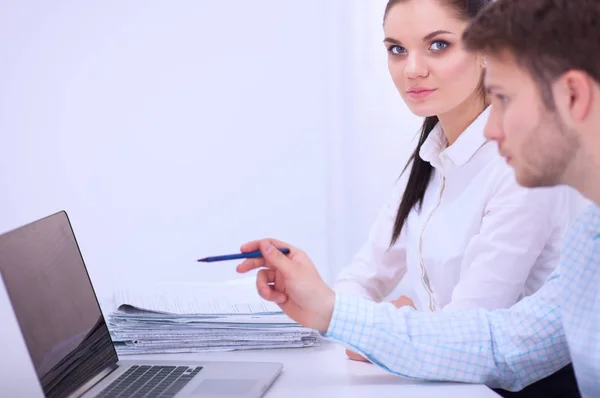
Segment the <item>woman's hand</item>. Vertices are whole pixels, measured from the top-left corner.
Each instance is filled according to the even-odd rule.
[[[286,243],[272,239],[265,239],[247,243],[240,248],[242,252],[261,250],[262,258],[247,259],[237,267],[237,272],[244,273],[255,269],[262,268],[257,275],[257,289],[260,296],[266,300],[274,302],[293,320],[306,327],[318,330],[323,333],[327,332],[335,304],[335,293],[323,280],[309,257],[302,251]],[[275,248],[282,248],[287,247],[291,252],[286,256]]]
[[[409,297],[405,296],[401,296],[397,299],[390,302],[395,305],[397,309],[398,308],[405,306],[409,306],[416,309],[414,303]]]
[[[401,296],[397,299],[390,302],[395,305],[397,309],[404,306],[410,306],[415,308],[413,301],[409,297],[405,296]],[[349,359],[357,361],[370,362],[370,361],[361,355],[354,352],[346,348],[345,352]]]

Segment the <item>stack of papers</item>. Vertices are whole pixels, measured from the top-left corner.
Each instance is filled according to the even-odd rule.
[[[302,327],[283,314],[278,306],[260,298],[256,292],[254,279],[242,279],[223,283],[165,284],[122,289],[114,294],[112,306],[118,308],[108,315],[109,328],[118,353],[123,355],[132,354],[178,353],[254,349],[307,347],[317,344],[319,335],[316,331]]]

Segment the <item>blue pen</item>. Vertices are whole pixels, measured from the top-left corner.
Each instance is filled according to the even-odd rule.
[[[242,259],[254,258],[258,258],[262,257],[262,253],[259,251],[255,251],[253,252],[242,253],[236,254],[208,257],[197,260],[199,262],[212,262],[233,260]],[[286,248],[280,248],[279,250],[286,255],[290,253],[290,249]]]

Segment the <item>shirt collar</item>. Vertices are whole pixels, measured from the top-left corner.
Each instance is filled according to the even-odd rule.
[[[424,160],[431,163],[433,160],[436,164],[443,152],[455,165],[462,166],[468,162],[475,154],[487,141],[484,135],[484,127],[488,117],[489,111],[489,106],[471,123],[452,145],[448,147],[448,142],[439,122],[431,132],[423,144],[419,152],[419,156]]]

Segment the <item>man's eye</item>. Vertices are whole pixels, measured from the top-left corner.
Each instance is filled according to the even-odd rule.
[[[499,102],[503,103],[503,104],[507,102],[508,100],[507,96],[506,96],[502,94],[495,94],[496,97]]]

